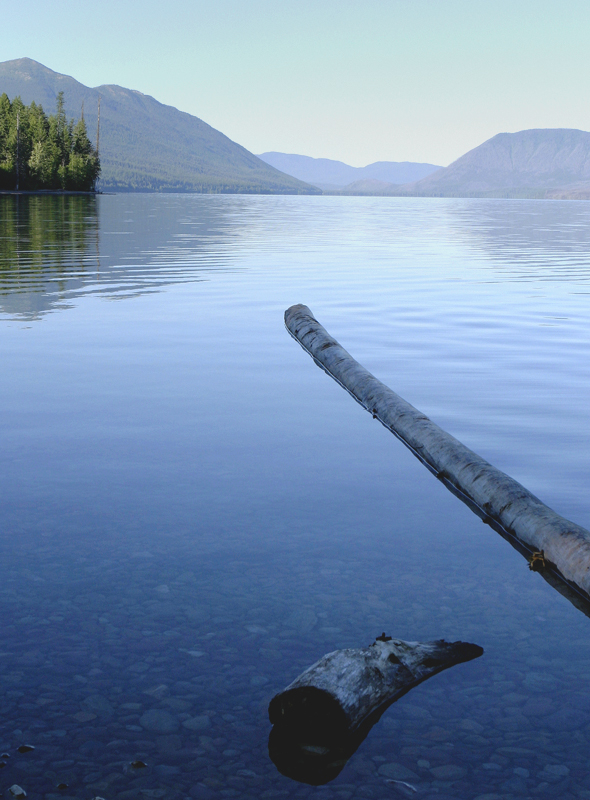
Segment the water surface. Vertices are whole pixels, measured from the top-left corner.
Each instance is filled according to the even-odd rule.
[[[3,623],[0,746],[10,757],[0,775],[0,790],[17,783],[33,797],[177,798],[258,797],[378,798],[410,795],[428,798],[590,797],[590,621],[528,569],[524,560],[437,482],[404,448],[319,369],[286,333],[281,316],[289,305],[302,301],[355,357],[399,394],[565,516],[590,528],[590,445],[589,406],[590,203],[576,202],[378,198],[119,195],[94,198],[0,198],[1,472],[2,532],[0,566]],[[335,780],[319,789],[281,776],[267,756],[269,699],[320,656],[336,648],[367,646],[382,631],[409,640],[460,639],[482,645],[484,656],[430,679],[391,707]],[[135,771],[128,763],[140,759],[149,766]],[[17,754],[24,741],[36,750]]]

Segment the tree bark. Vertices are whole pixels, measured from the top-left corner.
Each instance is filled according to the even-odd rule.
[[[325,371],[350,393],[356,400],[397,437],[452,491],[469,505],[484,521],[489,523],[520,550],[532,557],[531,566],[539,570],[545,579],[588,614],[590,595],[590,532],[556,513],[514,479],[497,469],[438,426],[363,368],[317,321],[308,307],[296,304],[285,311],[285,324],[291,334]]]

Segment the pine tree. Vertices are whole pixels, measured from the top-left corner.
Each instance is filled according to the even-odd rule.
[[[33,101],[29,109],[29,131],[31,150],[28,162],[28,188],[33,190],[43,188],[50,182],[53,169],[53,159],[51,154],[48,140],[49,130],[49,123],[41,105],[37,106]]]
[[[72,133],[72,151],[68,167],[68,188],[78,190],[89,186],[94,188],[99,173],[100,167],[97,155],[88,137],[86,125],[83,116],[74,127]]]
[[[93,191],[100,172],[100,164],[97,153],[89,139],[83,117],[76,123],[72,120],[68,122],[65,112],[63,92],[57,96],[56,113],[47,117],[41,105],[32,104],[27,108],[18,97],[11,102],[6,94],[0,95],[0,189],[14,189],[18,179],[19,189],[29,189]]]
[[[5,93],[0,96],[0,189],[6,189],[13,188],[14,182],[12,178],[12,160],[10,156],[9,144],[9,139],[11,123],[11,104],[8,97]]]

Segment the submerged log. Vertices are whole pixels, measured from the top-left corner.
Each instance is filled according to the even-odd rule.
[[[448,643],[443,640],[423,643],[402,641],[383,635],[367,648],[337,650],[326,655],[304,672],[283,691],[272,698],[269,707],[269,717],[272,724],[279,722],[331,738],[337,738],[355,730],[377,709],[396,700],[410,689],[433,675],[459,663],[474,659],[483,653],[483,649],[477,645],[461,642]]]
[[[284,774],[297,780],[317,785],[333,779],[387,708],[416,685],[447,668],[479,657],[484,651],[478,645],[461,642],[448,643],[443,640],[423,643],[402,641],[383,635],[367,648],[338,650],[328,654],[306,670],[282,692],[273,697],[269,706],[269,719],[274,726],[269,739],[269,752],[277,768]]]
[[[420,461],[475,512],[529,558],[530,566],[541,573],[546,580],[590,616],[590,531],[560,516],[519,483],[487,462],[437,425],[363,368],[316,320],[307,306],[295,304],[285,312],[285,324],[291,334],[325,371],[353,396],[356,400],[408,447]]]

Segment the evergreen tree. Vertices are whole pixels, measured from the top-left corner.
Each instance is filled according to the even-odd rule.
[[[67,180],[68,188],[76,190],[84,186],[94,186],[98,177],[100,169],[98,157],[88,137],[86,125],[83,116],[74,127],[72,133],[72,151],[69,162]]]
[[[33,190],[45,187],[51,184],[56,159],[50,148],[49,137],[49,122],[41,105],[37,106],[33,101],[29,110],[29,133],[31,141],[31,151],[28,162],[28,187]]]
[[[0,189],[4,189],[13,188],[14,182],[12,175],[12,160],[9,149],[9,140],[11,124],[11,103],[5,92],[0,98]]]
[[[21,189],[27,188],[28,169],[27,169],[31,148],[29,117],[30,109],[25,106],[19,97],[16,97],[12,104],[11,114],[12,118],[11,133],[9,140],[9,144],[12,149],[12,153],[15,175],[15,179]]]
[[[18,180],[19,189],[24,189],[93,191],[100,172],[100,165],[97,153],[89,139],[83,117],[76,123],[72,120],[68,122],[65,112],[63,93],[58,94],[56,106],[56,113],[47,117],[41,105],[32,104],[27,108],[18,97],[11,102],[6,94],[0,95],[0,189],[14,190]]]

